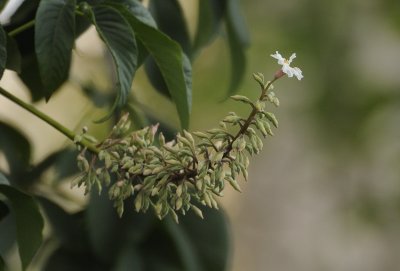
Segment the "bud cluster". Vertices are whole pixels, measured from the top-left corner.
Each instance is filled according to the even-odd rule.
[[[264,76],[258,73],[253,76],[261,87],[261,96],[254,102],[244,96],[237,95],[230,97],[236,101],[250,105],[252,110],[247,118],[243,118],[231,111],[220,123],[220,127],[203,132],[191,132],[184,131],[177,134],[175,140],[167,142],[162,133],[157,131],[158,125],[147,127],[141,130],[130,132],[130,123],[128,115],[124,115],[119,122],[115,125],[110,134],[103,142],[97,145],[99,152],[95,153],[83,149],[78,156],[77,160],[81,173],[73,182],[71,186],[84,186],[86,194],[96,187],[100,194],[103,187],[107,187],[109,198],[114,201],[114,205],[119,215],[123,215],[124,207],[124,200],[135,195],[134,207],[137,212],[153,209],[160,220],[170,213],[178,223],[178,213],[184,214],[192,209],[198,216],[203,217],[202,211],[195,205],[199,204],[218,209],[216,198],[222,196],[227,182],[237,191],[241,191],[237,178],[241,175],[247,180],[248,176],[249,157],[262,151],[263,143],[259,135],[265,136],[273,136],[271,125],[277,128],[278,122],[274,115],[264,110],[268,101],[278,106],[279,101],[272,91],[272,82],[264,82]],[[237,133],[231,134],[231,127],[238,127]]]

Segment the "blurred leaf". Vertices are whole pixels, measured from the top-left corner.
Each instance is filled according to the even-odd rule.
[[[158,28],[165,34],[174,40],[178,42],[185,54],[191,58],[192,54],[192,47],[182,9],[178,1],[176,0],[152,0],[150,3],[150,10],[157,22]],[[155,89],[162,94],[170,98],[171,96],[168,90],[168,87],[158,66],[153,57],[145,62],[145,70],[150,82]]]
[[[176,136],[177,129],[168,123],[164,121],[160,120],[160,119],[152,110],[141,104],[137,104],[133,101],[127,106],[126,110],[129,112],[134,124],[140,126],[136,129],[141,129],[147,126],[153,125],[159,123],[159,129],[164,135],[167,141],[173,140]]]
[[[15,188],[5,184],[0,184],[0,192],[7,197],[11,204],[12,210],[15,214],[18,247],[23,269],[26,269],[42,242],[42,232],[44,223],[37,204],[34,198],[20,191]]]
[[[107,46],[113,58],[116,70],[117,82],[117,97],[115,102],[111,111],[112,113],[117,107],[119,108],[124,105],[131,90],[131,86],[137,66],[137,60],[138,52],[134,33],[129,25],[116,9],[109,6],[100,5],[98,6],[93,6],[90,10],[90,18],[101,38]],[[111,112],[110,114],[99,121],[103,121],[111,117]]]
[[[0,223],[10,212],[10,211],[8,207],[4,202],[0,200]]]
[[[0,184],[10,185],[10,184],[7,178],[1,173],[0,174]]]
[[[5,7],[9,0],[0,0],[0,12],[3,11],[3,10]]]
[[[184,270],[220,271],[227,269],[227,262],[230,250],[227,221],[222,211],[206,208],[201,208],[205,218],[203,221],[197,216],[192,213],[190,213],[185,216],[180,217],[180,224],[176,224],[171,221],[167,222],[167,227],[173,239],[184,265]]]
[[[28,167],[30,162],[31,152],[31,146],[28,140],[18,130],[11,126],[5,123],[0,122],[0,150],[4,154],[9,165],[10,171],[11,176],[20,174],[20,173],[25,171]],[[19,181],[11,178],[12,181]]]
[[[61,243],[63,247],[69,250],[77,252],[84,252],[89,250],[90,246],[87,238],[88,238],[86,229],[84,221],[84,212],[79,212],[72,214],[66,212],[65,210],[55,203],[43,197],[38,198],[38,199],[45,213],[48,218],[56,237]]]
[[[14,71],[18,73],[22,72],[21,71],[21,55],[18,48],[18,45],[14,39],[8,35],[7,36],[7,55],[6,68]]]
[[[6,34],[2,26],[0,26],[0,80],[3,75],[6,66],[7,58],[7,39]]]
[[[21,68],[19,76],[30,91],[33,101],[37,101],[43,98],[45,94],[44,91],[44,87],[40,77],[39,68],[36,57],[34,45],[34,28],[32,27],[20,33],[13,37],[17,44],[21,57]],[[24,1],[10,19],[10,24],[4,27],[9,32],[34,19],[40,0],[32,0],[30,1]]]
[[[142,259],[144,260],[145,270],[148,271],[156,271],[160,270],[171,271],[178,271],[180,270],[191,271],[184,268],[182,264],[181,257],[174,243],[173,238],[169,232],[166,227],[165,219],[162,221],[158,221],[157,226],[140,245],[139,249],[140,249]],[[172,220],[169,222],[174,223]]]
[[[187,128],[189,124],[189,119],[191,108],[191,66],[189,61],[182,51],[178,44],[156,29],[144,23],[136,18],[132,12],[123,6],[119,4],[118,9],[132,26],[138,38],[143,44],[154,59],[160,69],[169,91],[176,105],[182,128]]]
[[[78,151],[74,148],[67,148],[65,149],[60,151],[56,157],[55,158],[54,165],[56,173],[56,179],[61,180],[72,176],[78,172],[79,170],[76,163],[76,158],[78,154]]]
[[[41,80],[39,69],[39,65],[35,54],[29,54],[27,55],[21,54],[22,61],[21,66],[21,72],[19,75],[21,79],[30,91],[32,100],[35,101],[39,101],[45,97],[45,88]]]
[[[179,43],[182,49],[189,58],[191,58],[191,49],[192,47],[187,27],[182,8],[177,0],[151,0],[150,3],[149,8],[157,22],[158,28],[164,33],[174,40]]]
[[[118,257],[114,266],[111,271],[144,271],[143,260],[140,255],[138,251],[135,247],[131,246],[124,248],[118,256]]]
[[[113,206],[113,202],[109,200],[108,195],[105,191],[100,196],[95,192],[91,194],[90,201],[87,209],[86,218],[88,229],[89,237],[94,253],[100,258],[104,259],[105,261],[112,262],[117,256],[125,245],[131,243],[135,244],[143,240],[147,236],[148,232],[152,229],[153,225],[156,220],[154,214],[145,214],[133,212],[133,197],[125,201],[125,210],[124,215],[120,218]]]
[[[60,87],[68,78],[71,60],[72,50],[75,38],[75,10],[76,0],[64,0],[56,1],[44,0],[40,2],[35,21],[35,48],[38,61],[41,78],[45,88],[47,101],[54,91]]]
[[[0,255],[0,271],[4,271],[6,266],[5,267],[5,263],[2,257]]]
[[[242,46],[248,46],[250,42],[250,39],[248,31],[245,23],[244,18],[241,13],[241,9],[239,0],[229,0],[227,4],[227,19],[232,26],[232,30],[233,30],[237,39]]]
[[[81,86],[81,88],[83,92],[92,102],[96,107],[103,107],[110,104],[110,103],[115,95],[111,95],[108,93],[103,92],[98,89],[97,88],[94,84],[90,83]]]
[[[44,159],[33,168],[27,174],[31,175],[33,179],[34,178],[39,178],[41,174],[42,174],[51,167],[54,166],[55,171],[55,175],[54,179],[59,181],[72,176],[78,172],[78,169],[76,163],[76,158],[79,152],[74,148],[67,148],[57,151],[51,154]]]
[[[226,0],[203,0],[198,2],[198,22],[194,40],[194,46],[193,51],[197,52],[203,47],[207,45],[211,42],[216,35],[220,29],[221,21],[223,17],[226,7]]]
[[[7,201],[8,207],[10,211],[10,213],[0,221],[0,255],[5,255],[9,253],[10,251],[15,245],[17,241],[16,236],[16,225],[15,212],[13,212],[11,206],[9,205],[9,201]]]
[[[227,98],[234,94],[237,90],[243,78],[246,69],[246,65],[245,50],[248,45],[249,41],[248,33],[245,26],[243,19],[240,13],[240,8],[238,0],[230,0],[228,4],[226,20],[226,26],[228,38],[228,42],[230,51],[231,65],[231,80],[227,95],[224,97]]]
[[[108,271],[109,267],[100,262],[99,259],[94,258],[90,253],[90,250],[84,253],[73,251],[68,250],[62,247],[54,251],[49,257],[43,269],[45,271],[93,271]]]

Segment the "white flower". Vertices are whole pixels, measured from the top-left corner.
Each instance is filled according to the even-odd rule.
[[[289,60],[286,59],[282,57],[282,56],[277,50],[276,53],[270,56],[278,60],[278,64],[281,65],[282,65],[282,72],[288,75],[288,77],[291,77],[296,76],[298,80],[301,80],[303,78],[302,71],[297,67],[291,67],[290,65],[292,61],[296,58],[296,54],[294,53],[290,56]]]

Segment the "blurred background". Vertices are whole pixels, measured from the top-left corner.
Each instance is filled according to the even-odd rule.
[[[273,75],[279,66],[269,55],[277,50],[288,58],[292,52],[298,53],[293,65],[301,68],[305,77],[302,81],[284,78],[275,83],[275,88],[282,106],[272,109],[281,123],[273,138],[267,138],[261,155],[251,159],[249,183],[242,182],[242,195],[230,190],[221,201],[230,221],[233,246],[230,270],[295,270],[299,271],[336,270],[353,271],[398,270],[400,262],[400,124],[400,2],[392,0],[344,0],[328,1],[304,0],[290,1],[254,0],[240,2],[250,32],[251,44],[247,52],[247,75],[239,89],[239,93],[254,98],[258,95],[258,89],[251,77],[252,72],[263,72],[267,77]],[[82,35],[76,46],[70,83],[64,85],[65,90],[57,93],[48,104],[41,102],[36,105],[70,128],[88,126],[100,136],[103,128],[91,123],[106,111],[94,107],[79,89],[79,83],[89,79],[100,88],[107,88],[109,68],[104,60],[104,48],[93,30]],[[193,110],[190,130],[202,130],[214,127],[228,111],[238,111],[245,115],[248,108],[237,108],[235,103],[228,101],[221,103],[228,87],[230,65],[228,49],[223,35],[201,52],[193,66]],[[0,99],[0,120],[13,123],[27,135],[35,147],[33,157],[37,162],[55,149],[68,144],[65,138],[48,126],[4,99]],[[164,121],[176,126],[178,122],[174,106],[165,98],[152,89],[141,70],[133,87],[137,100]],[[7,72],[0,85],[12,90],[19,97],[29,100],[29,94],[12,72]],[[181,1],[188,21],[195,28],[196,0]]]

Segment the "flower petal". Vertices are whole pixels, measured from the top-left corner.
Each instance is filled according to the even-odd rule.
[[[304,76],[303,77],[302,72],[300,68],[296,67],[293,68],[293,74],[298,78],[296,79],[301,80]]]
[[[296,57],[296,53],[293,53],[290,57],[288,61],[289,65]]]

